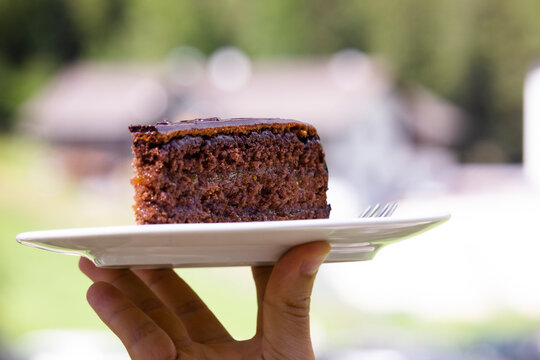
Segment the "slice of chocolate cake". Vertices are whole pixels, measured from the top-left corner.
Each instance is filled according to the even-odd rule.
[[[230,119],[208,118],[169,123],[164,122],[151,126],[130,126],[133,137],[134,165],[137,174],[132,180],[135,190],[135,209],[137,224],[211,222],[229,222],[328,218],[330,210],[326,197],[328,176],[323,150],[314,126],[293,120],[240,118]]]

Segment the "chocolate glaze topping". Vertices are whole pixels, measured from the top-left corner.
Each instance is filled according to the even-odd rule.
[[[253,131],[271,130],[276,133],[288,132],[289,131],[296,133],[301,138],[316,136],[316,130],[312,125],[298,121],[289,119],[271,118],[237,118],[223,119],[216,117],[210,118],[186,120],[172,122],[166,121],[160,122],[154,125],[135,125],[128,127],[136,140],[141,139],[153,143],[165,143],[174,138],[178,138],[188,134],[194,136],[213,136],[217,134],[247,134]]]

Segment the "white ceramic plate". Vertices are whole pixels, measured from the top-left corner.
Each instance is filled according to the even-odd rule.
[[[264,265],[273,264],[285,251],[297,245],[318,240],[328,240],[331,245],[331,251],[326,262],[334,262],[371,260],[382,247],[425,231],[449,219],[448,214],[409,218],[384,218],[337,220],[327,219],[237,223],[197,224],[140,225],[37,231],[18,234],[16,239],[20,244],[61,253],[87,257],[100,267],[198,267]]]

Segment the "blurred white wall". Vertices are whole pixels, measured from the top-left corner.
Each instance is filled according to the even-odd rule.
[[[525,82],[524,95],[524,166],[525,172],[529,180],[536,188],[540,189],[540,65],[532,68],[528,74]]]

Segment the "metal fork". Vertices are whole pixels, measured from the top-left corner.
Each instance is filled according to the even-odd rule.
[[[398,201],[388,203],[383,206],[381,204],[377,204],[373,206],[369,205],[359,217],[362,218],[371,218],[390,217],[395,211],[398,206]]]

